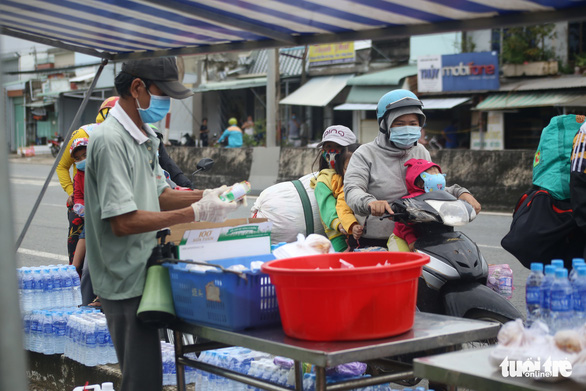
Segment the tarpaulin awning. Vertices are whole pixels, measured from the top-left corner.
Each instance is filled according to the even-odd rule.
[[[538,93],[515,93],[491,94],[483,101],[476,106],[475,109],[485,111],[537,107],[558,106],[570,106],[568,103],[573,101],[583,94],[576,93],[541,92],[540,92]]]
[[[203,92],[223,90],[230,90],[250,88],[258,87],[262,87],[266,86],[267,81],[267,77],[260,77],[256,78],[252,78],[235,80],[224,81],[218,82],[212,82],[201,85],[194,90],[194,92]]]
[[[367,103],[376,104],[383,95],[390,91],[399,87],[398,85],[394,86],[359,86],[355,85],[351,87],[349,93],[346,99],[346,103]]]
[[[417,74],[417,65],[406,65],[377,72],[358,76],[356,76],[348,80],[347,84],[354,86],[369,86],[392,85],[398,85],[401,81],[403,79],[408,76],[412,76]]]
[[[429,0],[418,0],[407,2],[400,0],[375,1],[353,0],[96,0],[3,0],[0,4],[0,33],[113,60],[122,60],[130,57],[163,56],[249,50],[273,47],[288,47],[368,39],[375,40],[452,31],[478,30],[510,25],[525,25],[557,21],[582,20],[586,18],[586,0],[445,0],[441,2]]]
[[[456,98],[422,98],[421,100],[423,104],[423,109],[426,110],[452,109],[452,108],[469,101],[471,97],[460,97]]]
[[[434,98],[422,99],[423,106],[424,110],[445,109],[450,109],[454,107],[464,103],[470,100],[470,97],[461,97],[459,98]],[[348,103],[348,102],[341,105],[335,107],[334,110],[344,110],[348,111],[359,110],[363,110],[367,111],[372,110],[376,110],[378,104],[370,103]]]
[[[329,104],[342,90],[346,85],[347,80],[353,75],[336,75],[332,76],[314,77],[278,103],[282,104],[291,105],[312,106],[323,107]]]

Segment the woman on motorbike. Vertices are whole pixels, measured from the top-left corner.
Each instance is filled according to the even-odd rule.
[[[390,219],[381,220],[377,217],[386,213],[393,213],[389,203],[408,194],[405,183],[406,173],[405,162],[411,159],[423,159],[431,161],[430,153],[418,142],[421,135],[421,129],[425,123],[426,117],[422,110],[422,103],[411,91],[399,89],[388,92],[379,101],[377,107],[377,118],[379,125],[379,134],[375,140],[361,146],[352,156],[344,180],[344,189],[346,201],[355,214],[359,222],[364,228],[361,240],[361,246],[376,246],[387,247],[387,242],[394,229],[394,222]],[[451,194],[470,203],[479,214],[481,206],[467,190],[456,184],[445,189]],[[407,247],[405,243],[399,247]]]

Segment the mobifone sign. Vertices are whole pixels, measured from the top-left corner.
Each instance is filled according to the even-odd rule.
[[[498,56],[496,52],[482,52],[478,53],[464,53],[452,55],[443,55],[423,56],[418,58],[418,91],[425,92],[459,91],[482,90],[499,90],[499,82]]]

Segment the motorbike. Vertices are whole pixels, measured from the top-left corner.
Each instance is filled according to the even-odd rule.
[[[63,141],[63,137],[59,135],[47,142],[50,144],[50,149],[51,153],[54,158],[58,155],[62,145]]]
[[[453,228],[470,223],[477,215],[470,204],[455,197],[444,191],[437,191],[422,194],[415,197],[401,199],[390,203],[395,215],[386,214],[381,217],[409,224],[414,228],[417,238],[414,244],[415,250],[430,257],[430,262],[424,265],[418,288],[417,308],[421,311],[467,318],[505,323],[523,316],[508,300],[487,286],[488,264],[475,243],[463,233]]]

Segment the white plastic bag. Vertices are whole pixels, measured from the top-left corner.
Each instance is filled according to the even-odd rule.
[[[271,243],[276,244],[282,242],[290,243],[296,241],[298,234],[309,235],[306,231],[305,215],[299,194],[292,182],[288,181],[273,185],[262,191],[251,209],[251,217],[262,218],[266,218],[273,223],[271,234]],[[299,180],[303,185],[307,193],[311,206],[313,218],[314,233],[318,234],[325,235],[324,229],[320,219],[319,210],[313,191],[310,187],[310,179],[318,173],[312,173],[302,177]]]
[[[302,234],[298,234],[295,242],[286,244],[277,248],[273,251],[273,255],[278,259],[288,258],[319,254],[334,253],[335,251],[331,245],[331,242],[326,238],[320,235],[312,234],[305,238]]]

